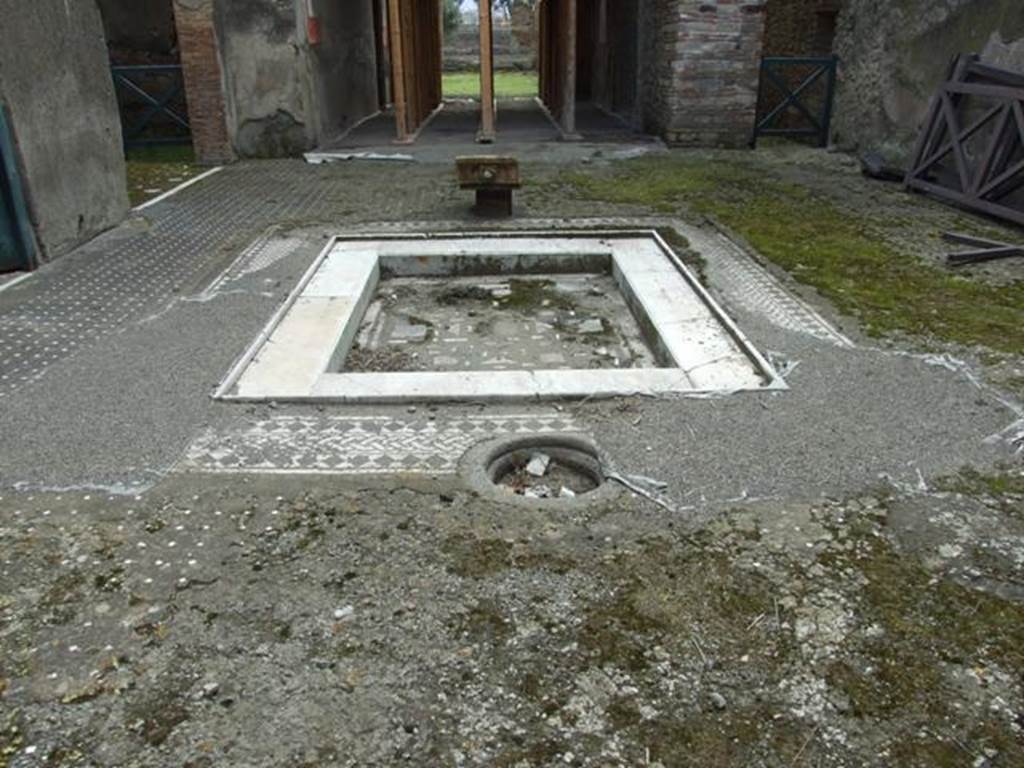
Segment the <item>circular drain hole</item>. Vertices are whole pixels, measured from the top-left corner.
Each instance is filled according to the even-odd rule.
[[[463,467],[470,482],[478,492],[507,501],[522,503],[571,503],[579,501],[591,502],[617,495],[619,488],[606,482],[601,459],[596,448],[584,438],[563,435],[535,435],[494,441],[472,449],[463,460]]]

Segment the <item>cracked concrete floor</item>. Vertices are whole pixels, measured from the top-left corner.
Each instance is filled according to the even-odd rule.
[[[1024,481],[1013,453],[1015,404],[953,358],[865,341],[851,322],[817,306],[855,345],[801,329],[784,306],[761,301],[766,282],[742,291],[734,265],[710,253],[708,284],[754,343],[788,372],[789,392],[700,400],[644,398],[501,408],[304,408],[218,405],[207,396],[314,257],[326,234],[364,227],[386,209],[392,221],[463,222],[464,200],[430,167],[402,168],[402,193],[380,169],[259,163],[234,167],[0,295],[3,362],[31,380],[8,386],[0,403],[0,765],[607,766],[1015,766],[1024,762]],[[611,501],[567,510],[502,505],[472,494],[453,464],[421,465],[412,444],[457,455],[476,440],[522,430],[581,431],[592,435],[620,471],[663,479],[673,512],[623,491]],[[521,202],[530,216],[639,217],[634,209],[569,201],[553,212],[549,196],[526,189]],[[346,470],[318,467],[315,457],[333,449],[354,460]],[[133,268],[133,253],[163,253],[156,274]],[[365,462],[405,450],[378,474]],[[77,344],[47,347],[63,327]],[[223,453],[250,449],[234,466]]]

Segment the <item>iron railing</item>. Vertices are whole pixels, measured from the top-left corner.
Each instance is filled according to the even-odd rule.
[[[191,128],[188,118],[182,69],[181,65],[129,65],[111,67],[120,110],[125,146],[132,146],[171,143],[188,143],[191,139]]]
[[[761,62],[757,117],[751,145],[755,146],[760,136],[790,136],[815,138],[821,148],[828,145],[837,74],[838,56],[824,57],[764,57]]]

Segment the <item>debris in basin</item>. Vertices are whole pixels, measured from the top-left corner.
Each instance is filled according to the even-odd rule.
[[[342,363],[344,372],[373,372],[376,360],[370,352],[409,349],[404,370],[400,358],[380,357],[380,372],[410,371],[500,371],[635,368],[657,368],[657,360],[639,324],[610,274],[575,273],[555,274],[455,276],[442,280],[428,277],[385,278],[357,334],[359,353]],[[601,296],[590,295],[590,287],[599,287]]]
[[[543,499],[551,498],[553,494],[550,488],[544,485],[539,485],[534,487],[525,489],[523,495],[528,498]]]
[[[535,452],[524,457],[503,476],[496,478],[495,483],[516,495],[531,499],[572,499],[589,493],[595,490],[599,484],[594,478],[585,472],[545,453]]]
[[[397,344],[422,344],[428,340],[430,333],[430,327],[426,324],[416,322],[413,318],[399,317],[392,331],[392,337],[390,343]]]
[[[546,474],[551,461],[550,457],[542,453],[536,453],[531,459],[526,468],[527,473],[535,477],[544,477]]]

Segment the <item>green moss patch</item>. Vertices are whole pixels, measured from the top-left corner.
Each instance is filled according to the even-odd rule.
[[[884,237],[885,227],[899,228],[900,220],[881,221],[845,211],[800,185],[785,182],[738,162],[662,156],[654,159],[645,158],[618,165],[611,171],[592,175],[573,173],[564,177],[583,199],[644,206],[657,211],[673,212],[684,206],[715,218],[745,238],[761,255],[789,271],[799,281],[814,287],[842,312],[857,317],[868,335],[879,336],[900,333],[966,345],[981,345],[1004,352],[1024,353],[1024,282],[998,286],[968,279],[903,253]]]
[[[164,193],[207,170],[196,164],[191,145],[160,145],[128,149],[126,155],[126,167],[128,191],[131,205],[139,205]]]
[[[828,684],[847,695],[855,716],[866,718],[888,718],[909,712],[932,721],[952,715],[948,705],[959,698],[952,688],[946,671],[951,667],[982,668],[995,664],[1007,670],[1024,670],[1024,606],[931,575],[917,559],[904,556],[882,539],[871,537],[861,541],[857,554],[842,558],[830,557],[823,562],[829,569],[854,568],[864,577],[865,584],[858,610],[861,625],[880,630],[827,669]]]

